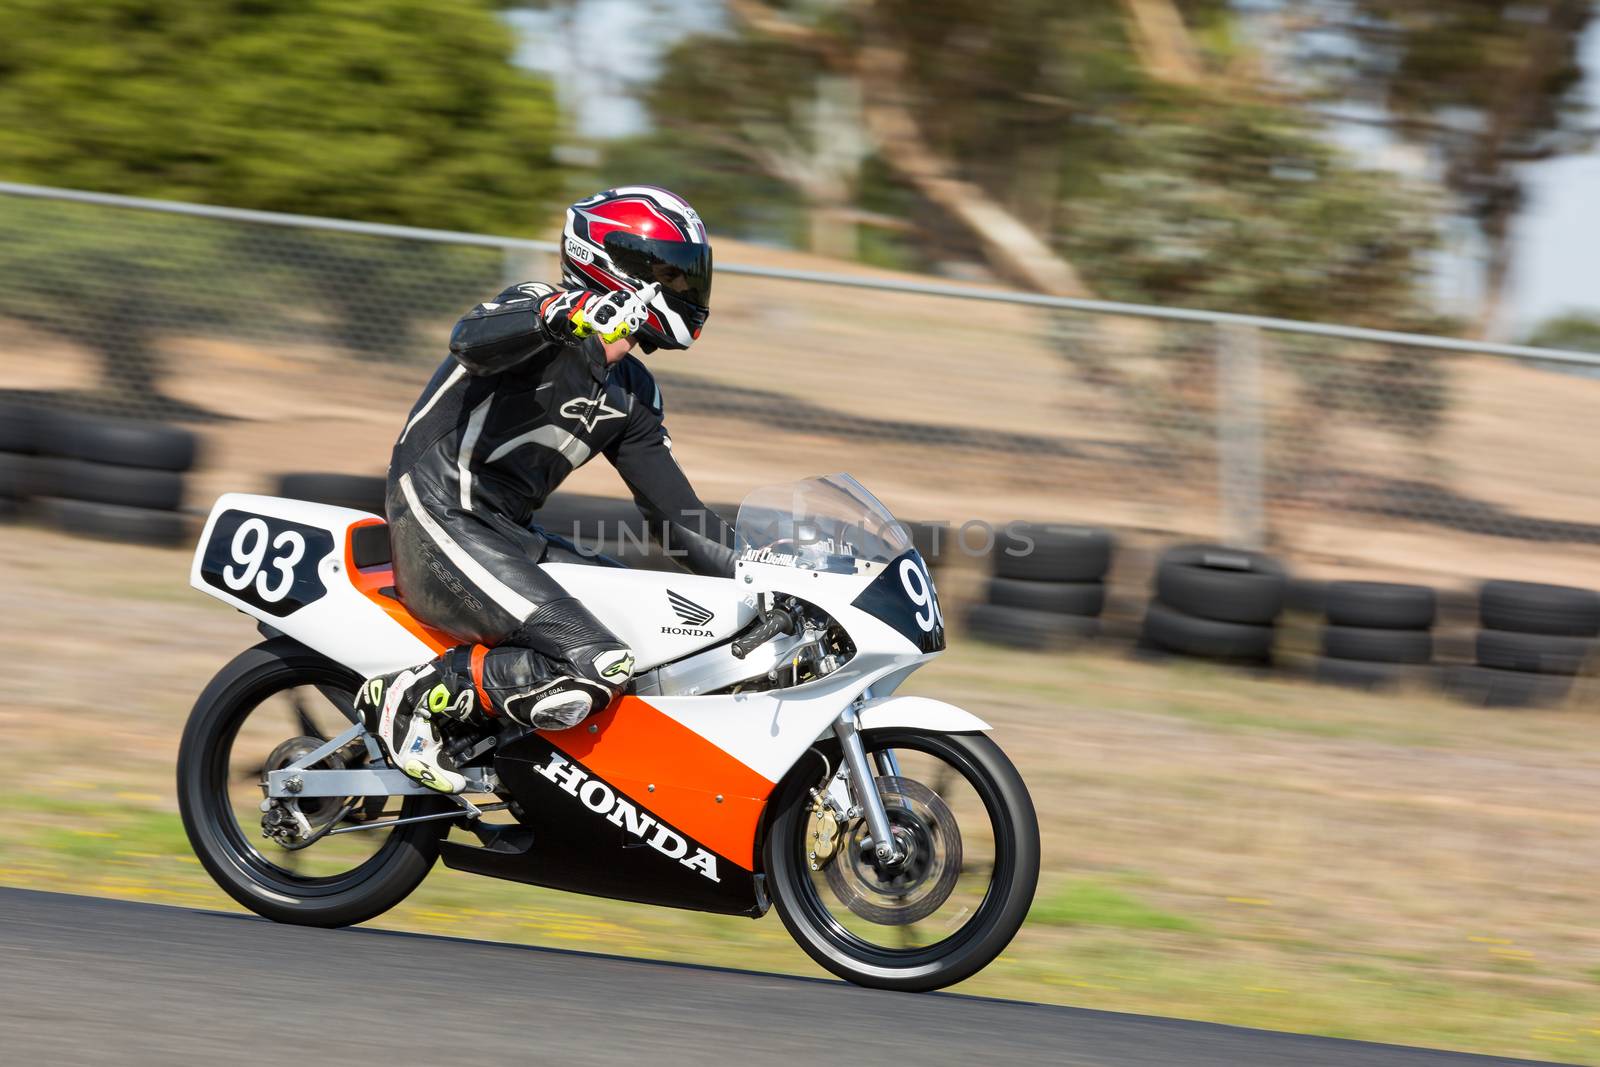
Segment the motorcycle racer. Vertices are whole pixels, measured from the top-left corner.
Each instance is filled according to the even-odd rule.
[[[672,454],[659,388],[634,350],[688,349],[698,337],[708,314],[713,259],[707,233],[697,213],[681,197],[654,186],[622,186],[581,200],[569,207],[563,232],[561,287],[532,281],[513,286],[467,312],[454,327],[449,352],[409,415],[391,455],[386,500],[397,594],[416,618],[465,642],[423,665],[367,680],[355,705],[405,774],[440,792],[461,792],[466,780],[444,758],[436,718],[504,717],[540,729],[565,729],[609,705],[633,673],[632,651],[540,567],[548,562],[600,562],[534,525],[536,511],[569,474],[597,454],[605,455],[624,479],[653,536],[697,574],[732,576],[733,531],[702,504]]]

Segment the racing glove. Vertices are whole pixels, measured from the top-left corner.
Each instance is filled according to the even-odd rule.
[[[585,290],[568,290],[551,295],[541,306],[541,315],[546,325],[556,336],[580,340],[596,335],[602,342],[610,343],[637,332],[647,321],[649,303],[659,291],[659,283],[653,283],[634,294],[621,290],[603,294]]]

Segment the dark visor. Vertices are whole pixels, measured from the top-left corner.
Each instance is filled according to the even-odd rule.
[[[712,254],[709,244],[645,238],[626,231],[613,231],[605,235],[603,242],[606,251],[618,268],[631,277],[644,283],[660,282],[664,293],[676,296],[693,307],[708,309],[712,275]]]

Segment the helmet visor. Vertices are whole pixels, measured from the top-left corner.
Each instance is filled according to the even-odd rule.
[[[615,230],[605,235],[603,244],[612,261],[620,270],[644,284],[659,282],[663,292],[703,312],[708,310],[712,276],[712,255],[710,244],[647,238],[627,231]]]

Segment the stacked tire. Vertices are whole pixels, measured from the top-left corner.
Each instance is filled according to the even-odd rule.
[[[319,472],[296,472],[280,475],[275,490],[275,495],[292,499],[348,508],[381,516],[385,514],[386,481],[385,477]]]
[[[1594,656],[1600,636],[1600,593],[1582,588],[1498,580],[1483,583],[1479,598],[1479,630],[1476,641],[1476,664],[1457,667],[1447,676],[1447,689],[1459,699],[1486,707],[1536,707],[1558,703],[1568,695],[1575,677],[1582,672]]]
[[[0,520],[9,520],[20,514],[33,490],[34,456],[38,441],[38,430],[35,408],[21,399],[0,400]]]
[[[1060,647],[1098,635],[1105,598],[1105,579],[1111,564],[1114,542],[1109,532],[1093,528],[1048,524],[1012,523],[997,538],[990,557],[992,574],[986,586],[984,602],[971,606],[966,618],[968,630],[980,640],[1001,645],[1031,649]]]
[[[1148,606],[1141,632],[1140,647],[1144,651],[1175,654],[1242,664],[1266,664],[1271,663],[1276,621],[1285,604],[1288,575],[1280,564],[1261,553],[1212,544],[1193,544],[1171,548],[1159,559],[1154,580],[1154,598]]]
[[[38,447],[30,482],[47,518],[59,528],[74,534],[111,540],[167,546],[185,543],[190,533],[188,518],[182,512],[184,476],[194,465],[198,446],[193,434],[179,427],[135,420],[96,417],[69,412],[47,412],[40,417]]]
[[[1322,591],[1326,623],[1321,635],[1321,654],[1316,665],[1317,681],[1368,689],[1391,686],[1412,678],[1432,661],[1433,652],[1432,630],[1437,614],[1437,600],[1434,590],[1425,586],[1361,581],[1330,582]]]

